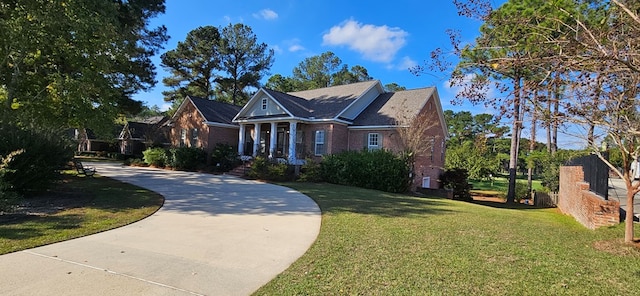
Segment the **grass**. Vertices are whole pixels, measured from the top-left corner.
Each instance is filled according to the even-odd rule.
[[[489,194],[498,195],[502,194],[506,196],[508,188],[508,177],[493,177],[493,180],[472,180],[469,182],[473,184],[472,192],[476,192],[484,194]],[[540,180],[532,180],[532,186],[534,190],[539,191],[543,189]],[[516,182],[524,184],[527,184],[527,180],[517,179]]]
[[[322,209],[322,226],[318,238],[308,251],[288,269],[258,291],[256,295],[533,295],[616,295],[635,294],[640,288],[640,250],[622,243],[623,225],[591,231],[554,209],[537,209],[530,207],[521,207],[517,209],[499,208],[444,199],[413,197],[370,190],[335,185],[296,183],[286,183],[291,187],[313,198]]]
[[[80,237],[123,226],[147,217],[161,207],[164,200],[161,195],[135,186],[104,177],[87,178],[79,177],[69,171],[64,174],[61,184],[54,189],[40,196],[25,199],[31,206],[30,211],[40,212],[36,215],[16,214],[0,216],[0,254],[8,253]]]

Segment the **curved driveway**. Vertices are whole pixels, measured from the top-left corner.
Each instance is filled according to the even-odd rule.
[[[248,295],[283,271],[306,251],[316,238],[320,227],[320,211],[317,205],[305,195],[284,187],[226,176],[143,168],[123,167],[117,164],[97,163],[98,174],[127,182],[158,192],[165,197],[165,204],[158,212],[143,220],[121,228],[77,239],[0,256],[0,294],[7,295]]]

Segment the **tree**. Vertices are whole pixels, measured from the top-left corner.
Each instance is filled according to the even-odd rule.
[[[307,90],[366,81],[374,79],[368,74],[368,70],[365,67],[358,65],[349,68],[348,65],[342,63],[341,59],[332,52],[329,51],[317,56],[313,56],[305,59],[296,66],[292,71],[292,77],[285,77],[279,74],[270,77],[267,83],[267,88],[284,92],[289,92]],[[397,90],[400,90],[400,85]]]
[[[260,85],[260,80],[267,72],[273,64],[274,51],[268,48],[265,43],[258,43],[257,38],[250,27],[242,24],[229,25],[221,30],[221,40],[219,46],[221,75],[217,80],[218,84],[216,90],[218,100],[229,102],[236,105],[244,105],[248,100],[251,94],[246,91],[251,87],[258,88]]]
[[[289,92],[293,92],[304,89],[300,86],[300,82],[290,77],[285,77],[279,74],[275,74],[269,78],[265,86],[266,88],[278,91],[285,93]]]
[[[168,51],[161,55],[161,66],[170,72],[171,76],[163,78],[163,83],[173,89],[163,92],[165,101],[171,101],[182,100],[188,95],[206,98],[212,98],[215,94],[215,80],[218,76],[217,71],[220,67],[220,63],[221,59],[218,48],[220,41],[220,34],[217,28],[212,26],[205,26],[196,28],[188,33],[185,41],[178,43],[175,49]]]
[[[37,0],[10,0],[0,3],[0,118],[25,126],[74,127],[108,128],[118,113],[136,113],[141,106],[141,102],[132,100],[131,96],[138,91],[150,89],[154,84],[155,69],[150,59],[167,39],[165,27],[148,28],[148,21],[165,10],[164,0],[132,0],[128,1],[106,0],[51,1]]]
[[[406,87],[398,85],[398,84],[394,82],[395,83],[389,83],[384,85],[384,88],[386,92],[394,92],[406,90]]]
[[[476,104],[481,103],[492,106],[511,119],[512,125],[509,171],[509,190],[507,194],[507,202],[513,202],[515,198],[515,177],[518,166],[518,156],[520,137],[526,110],[523,109],[526,100],[531,100],[530,94],[538,84],[531,82],[546,76],[540,74],[549,69],[542,67],[550,64],[545,60],[550,49],[546,46],[549,36],[559,36],[567,32],[551,27],[540,28],[549,19],[559,15],[556,4],[560,3],[573,12],[571,1],[512,0],[493,10],[489,1],[472,0],[468,1],[454,1],[461,15],[481,18],[484,22],[480,29],[480,35],[473,43],[462,46],[459,39],[459,33],[453,30],[449,31],[455,53],[460,59],[456,67],[451,73],[451,84],[463,88],[456,96],[458,100],[467,100]],[[432,52],[434,60],[429,69],[447,70],[449,63],[443,59],[444,53],[443,49],[437,49]],[[491,85],[507,96],[501,97],[488,97],[488,91]],[[426,68],[419,65],[411,70],[417,74],[424,73]]]

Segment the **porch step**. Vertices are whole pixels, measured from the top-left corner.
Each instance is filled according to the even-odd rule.
[[[252,162],[248,162],[246,163],[236,167],[225,174],[229,175],[242,178],[246,177],[251,167]]]

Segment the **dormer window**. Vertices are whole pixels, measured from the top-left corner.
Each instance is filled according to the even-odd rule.
[[[262,101],[262,110],[266,110],[267,108],[267,102],[268,102],[267,98],[263,98]]]

